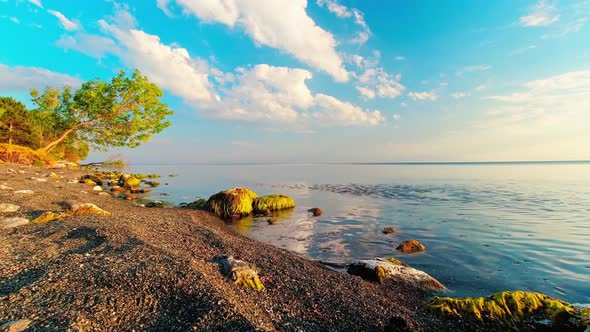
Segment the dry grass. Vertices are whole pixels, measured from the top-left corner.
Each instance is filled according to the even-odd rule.
[[[16,145],[4,144],[0,144],[0,161],[7,163],[13,163],[26,165],[39,166],[41,167],[46,166],[51,166],[55,164],[55,160],[45,153],[39,150],[36,151],[26,147]]]

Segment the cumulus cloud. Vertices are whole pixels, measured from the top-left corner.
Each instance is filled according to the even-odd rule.
[[[46,69],[37,67],[15,66],[11,66],[0,64],[0,92],[4,93],[15,92],[20,92],[27,91],[31,88],[36,88],[40,89],[46,86],[54,86],[59,87],[66,85],[75,87],[80,85],[81,81],[77,78],[66,74],[50,71]]]
[[[97,58],[101,58],[110,53],[114,54],[119,52],[119,48],[116,43],[112,39],[97,35],[85,33],[79,33],[72,36],[63,36],[56,42],[56,46],[66,49],[74,50],[87,55]]]
[[[438,96],[435,91],[425,91],[421,92],[409,92],[408,95],[411,98],[416,101],[419,100],[421,101],[424,100],[436,101],[438,98]]]
[[[205,61],[191,57],[185,48],[162,44],[158,36],[149,34],[137,29],[124,29],[101,20],[99,23],[103,30],[113,36],[118,42],[121,48],[119,55],[127,66],[138,69],[161,87],[170,91],[189,103],[193,102],[206,103],[214,102],[216,98],[213,92],[211,83],[208,78],[209,72],[209,66]]]
[[[379,66],[380,54],[379,52],[375,52],[372,58],[365,58],[359,55],[352,56],[352,61],[361,71],[361,73],[353,75],[358,82],[355,86],[359,93],[366,98],[372,99],[376,96],[383,98],[395,98],[401,95],[405,88],[400,82],[402,78],[400,74],[394,75],[387,72],[381,67]]]
[[[333,35],[320,27],[306,14],[307,0],[242,1],[234,0],[174,0],[186,13],[194,15],[204,22],[224,24],[231,27],[240,26],[257,44],[279,49],[292,55],[300,61],[329,74],[337,81],[344,82],[348,80],[349,74],[344,68],[342,59],[336,50],[336,41]],[[170,4],[166,1],[159,1],[160,8]]]
[[[319,93],[314,95],[307,86],[305,81],[312,78],[312,74],[308,70],[283,67],[276,67],[265,64],[260,64],[249,70],[240,70],[237,75],[236,83],[226,89],[219,108],[215,110],[219,116],[225,119],[270,123],[281,123],[299,128],[303,128],[313,122],[314,126],[374,126],[385,120],[379,111],[366,110],[347,102],[342,101],[334,97]]]
[[[70,20],[64,15],[61,12],[53,10],[48,10],[48,12],[57,18],[65,30],[71,31],[80,29],[80,24],[76,22]]]
[[[541,0],[531,8],[527,14],[527,15],[520,17],[519,21],[522,26],[527,27],[539,27],[551,25],[559,20],[560,16],[558,12],[556,7],[552,3],[547,0]]]
[[[369,88],[361,86],[356,86],[356,88],[362,96],[368,99],[374,99],[376,94],[375,95],[375,91]]]

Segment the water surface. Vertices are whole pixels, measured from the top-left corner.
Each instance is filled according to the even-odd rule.
[[[294,165],[135,165],[130,168],[133,172],[160,173],[164,185],[156,189],[151,197],[179,203],[192,201],[231,187],[246,186],[260,194],[283,193],[294,197],[298,206],[294,210],[281,213],[276,224],[268,225],[265,218],[247,218],[233,224],[243,235],[281,247],[308,258],[342,264],[358,259],[393,256],[434,276],[450,289],[451,296],[480,296],[503,290],[529,290],[538,291],[576,303],[590,303],[590,162],[565,162],[559,163],[362,164]],[[427,247],[425,252],[411,255],[400,253],[393,249],[405,239],[417,239]],[[305,211],[312,207],[320,207],[325,211],[321,217],[312,217]],[[384,235],[380,231],[389,225],[398,228],[397,234]],[[169,173],[178,177],[166,177]]]

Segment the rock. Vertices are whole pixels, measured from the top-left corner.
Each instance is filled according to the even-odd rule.
[[[6,203],[0,203],[0,213],[9,213],[18,211],[20,208],[20,206],[12,204]]]
[[[105,196],[112,197],[112,195],[106,192],[101,192],[103,191],[97,193],[99,194],[97,195],[101,196]]]
[[[28,219],[20,217],[14,217],[12,218],[7,218],[3,220],[0,221],[0,226],[3,228],[12,228],[28,224],[30,222]]]
[[[148,193],[150,193],[152,190],[151,189],[143,188],[144,189],[140,189],[139,192],[143,194]]]
[[[54,180],[58,180],[63,178],[64,177],[59,175],[56,173],[52,172],[48,174],[48,177],[54,179]]]
[[[47,179],[45,178],[34,178],[35,181],[42,182],[47,182]]]
[[[135,199],[135,196],[134,196],[130,194],[125,194],[123,197],[124,200],[128,200],[130,201]]]
[[[7,173],[12,174],[12,173],[16,173],[16,171],[14,169],[10,168],[8,170],[7,168]]]
[[[383,235],[384,234],[391,234],[396,232],[396,229],[393,227],[387,227],[382,230]]]
[[[0,331],[3,332],[20,332],[24,331],[31,325],[32,321],[33,320],[27,319],[19,319],[21,320],[17,320],[9,322],[8,322],[0,326]]]
[[[147,203],[145,206],[149,208],[162,208],[164,207],[162,202],[158,201],[154,201]]]
[[[312,213],[314,217],[315,216],[321,216],[323,214],[323,210],[319,208],[315,207],[317,208],[312,208],[307,210],[307,211]]]
[[[125,188],[118,186],[113,186],[110,190],[113,192],[120,192],[125,190]]]
[[[0,185],[0,190],[12,190],[14,189],[10,187],[5,185]]]
[[[74,184],[79,183],[81,182],[75,179],[73,179],[68,181],[69,184]]]
[[[258,197],[253,200],[253,210],[255,214],[265,214],[269,211],[276,211],[285,209],[294,208],[295,204],[293,198],[283,195],[275,194],[259,197]]]
[[[83,204],[76,204],[71,206],[66,212],[66,214],[70,216],[85,215],[102,215],[109,216],[112,214],[109,212],[101,209],[97,206],[95,204],[89,203],[85,203]]]
[[[271,218],[267,220],[268,225],[269,224],[273,224],[277,222],[279,220],[276,218]]]
[[[388,259],[387,257],[387,261],[388,261],[396,265],[405,266],[410,266],[397,259],[393,257],[389,257]]]
[[[129,174],[123,174],[119,177],[118,184],[119,186],[130,189],[137,188],[138,188],[141,182],[140,180],[133,176]]]
[[[222,273],[226,276],[232,279],[235,283],[244,287],[255,289],[261,291],[265,288],[261,281],[260,281],[256,267],[251,265],[247,262],[235,259],[232,257],[223,256],[215,259],[221,266]]]
[[[459,298],[435,297],[432,301],[430,308],[434,313],[444,316],[464,320],[480,321],[487,326],[492,326],[496,330],[534,330],[533,325],[541,326],[539,330],[564,331],[584,331],[590,327],[590,317],[585,314],[586,308],[578,308],[566,302],[552,298],[542,293],[522,291],[505,291],[496,293],[488,297],[470,298]]]
[[[98,186],[94,186],[92,189],[93,191],[97,191],[98,192],[103,190],[102,187],[97,185]]]
[[[81,183],[86,183],[90,184],[90,182],[91,180],[94,184],[95,185],[102,185],[103,183],[103,182],[102,178],[97,175],[93,174],[86,174],[81,177],[80,180]],[[86,180],[90,180],[90,181],[86,181]]]
[[[416,240],[407,240],[403,242],[397,247],[395,249],[405,253],[413,253],[420,252],[425,250],[425,246]]]
[[[381,282],[386,279],[392,279],[396,281],[405,283],[417,288],[424,290],[442,290],[446,289],[441,283],[427,273],[408,266],[400,265],[391,262],[387,260],[375,259],[377,260],[361,260],[349,265],[347,271],[349,274],[361,276],[364,279]]]
[[[160,186],[160,183],[156,181],[145,181],[145,184],[150,186],[152,187],[156,187]]]
[[[227,218],[242,217],[249,215],[253,210],[253,200],[259,196],[256,193],[246,188],[233,188],[228,190],[220,192],[210,197],[206,204],[208,209],[219,217],[229,219]]]
[[[90,179],[85,179],[80,182],[83,183],[84,183],[88,185],[95,186],[98,184],[94,181]]]
[[[206,208],[207,200],[201,198],[191,203],[185,204],[182,205],[183,208],[199,210],[206,210]]]
[[[13,192],[15,193],[13,194],[33,194],[35,193],[31,190],[18,190]]]
[[[49,211],[42,213],[39,217],[38,217],[34,219],[31,223],[35,224],[39,224],[46,223],[52,221],[62,219],[60,218],[64,217],[68,215],[61,213],[57,213]]]
[[[394,317],[391,317],[384,329],[385,332],[409,332],[413,331],[408,327],[406,320],[401,317],[397,316],[392,316]]]

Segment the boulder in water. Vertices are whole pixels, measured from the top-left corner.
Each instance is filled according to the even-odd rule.
[[[210,197],[206,204],[207,204],[207,209],[222,218],[244,217],[252,213],[253,209],[253,200],[259,196],[256,193],[246,188],[234,188],[220,192]]]
[[[270,211],[276,211],[295,207],[295,201],[291,197],[279,194],[274,194],[255,198],[253,201],[253,209],[254,213],[262,214],[266,214]]]
[[[405,253],[413,253],[420,252],[425,250],[425,246],[420,243],[419,241],[415,240],[411,239],[413,240],[407,240],[403,242],[395,249]]]
[[[311,215],[318,217],[316,216],[321,216],[323,214],[323,210],[319,208],[315,207],[316,208],[312,208],[307,210],[309,212],[313,214]]]

